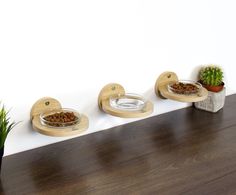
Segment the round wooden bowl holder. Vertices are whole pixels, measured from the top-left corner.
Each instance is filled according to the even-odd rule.
[[[153,104],[149,101],[148,100],[144,107],[140,110],[125,110],[117,109],[111,106],[110,103],[110,97],[115,96],[125,96],[126,93],[125,92],[124,88],[120,84],[114,83],[110,83],[102,88],[98,97],[98,105],[101,111],[102,111],[111,115],[123,118],[133,118],[144,117],[150,115],[153,111]]]
[[[47,97],[45,97],[40,99],[33,105],[31,109],[30,118],[32,123],[33,129],[42,134],[50,136],[70,136],[79,134],[83,132],[87,129],[89,125],[89,121],[87,116],[80,114],[80,120],[78,124],[71,126],[60,128],[47,126],[42,124],[40,120],[40,114],[49,111],[61,109],[62,107],[59,101],[53,98]]]
[[[182,102],[198,102],[206,99],[208,95],[208,91],[203,87],[201,89],[197,94],[187,95],[181,94],[177,94],[169,91],[168,89],[168,85],[171,81],[172,82],[178,81],[178,77],[177,77],[176,73],[172,72],[163,72],[158,78],[155,85],[155,91],[156,95],[163,99],[169,99]]]

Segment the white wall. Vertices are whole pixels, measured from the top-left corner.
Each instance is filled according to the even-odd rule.
[[[228,95],[236,92],[235,86],[236,82],[235,71],[236,28],[235,24],[236,12],[236,1],[232,0],[145,0],[121,0],[117,1],[111,0],[83,0],[79,1],[71,0],[42,0],[38,1],[32,0],[9,0],[0,2],[0,81],[1,85],[0,100],[5,103],[8,108],[12,108],[10,114],[15,121],[22,121],[8,136],[5,147],[5,155],[11,154],[70,138],[57,138],[44,136],[33,131],[29,122],[29,114],[32,104],[38,99],[44,96],[50,96],[58,99],[66,107],[70,107],[88,115],[90,119],[90,127],[86,133],[90,133],[129,122],[134,120],[122,119],[106,115],[97,109],[97,96],[101,88],[109,82],[117,82],[123,85],[128,92],[133,92],[142,94],[153,101],[155,105],[155,115],[188,106],[189,104],[175,102],[170,100],[160,100],[154,95],[153,87],[158,76],[164,71],[169,70],[174,71],[183,79],[195,79],[200,65],[204,64],[213,63],[221,65],[225,72],[225,79]]]

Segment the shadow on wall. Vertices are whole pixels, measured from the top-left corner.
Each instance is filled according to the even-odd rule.
[[[84,110],[87,113],[85,114],[89,114],[90,124],[90,129],[94,129],[94,128],[98,130],[110,128],[111,127],[115,125],[113,124],[120,124],[125,121],[124,120],[128,121],[133,119],[125,119],[117,117],[112,116],[100,110],[98,106],[97,102],[95,102],[85,107]],[[96,119],[99,118],[99,120]]]
[[[154,87],[149,88],[148,90],[143,93],[143,97],[146,99],[153,100],[161,100],[161,98],[157,97],[154,90]]]
[[[37,132],[33,130],[32,124],[30,120],[25,123],[27,131],[27,133],[34,135],[38,133]]]
[[[190,75],[190,79],[193,80],[198,81],[199,79],[199,72],[202,67],[204,66],[202,65],[198,65],[200,66],[196,66],[193,70]]]

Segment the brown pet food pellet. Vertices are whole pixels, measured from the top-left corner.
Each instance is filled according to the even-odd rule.
[[[76,124],[76,123],[78,119],[78,117],[72,112],[57,112],[59,113],[55,113],[47,116],[43,118],[46,122],[44,122],[48,125],[57,127],[70,126]]]
[[[179,82],[180,83],[173,83],[175,84],[171,85],[172,91],[178,94],[193,94],[198,92],[198,87],[196,85],[192,84]]]

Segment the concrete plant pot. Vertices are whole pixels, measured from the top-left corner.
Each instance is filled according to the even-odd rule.
[[[214,112],[214,113],[218,111],[222,108],[223,108],[225,102],[225,98],[226,90],[224,87],[220,92],[214,92],[208,91],[208,95],[207,99],[204,100],[199,102],[195,102],[194,105],[197,109],[206,110],[204,111]]]

